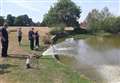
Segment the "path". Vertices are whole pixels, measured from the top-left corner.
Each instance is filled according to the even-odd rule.
[[[28,55],[28,52],[24,51],[19,45],[16,37],[15,32],[14,33],[10,33],[9,36],[9,51],[8,51],[10,56],[11,56],[15,57],[13,56],[17,57],[15,56],[20,57],[20,55]],[[5,81],[7,81],[7,80],[3,74],[1,75],[0,76],[0,83],[9,83]],[[0,57],[0,63],[2,63],[2,59]]]
[[[9,51],[8,51],[10,56],[15,57],[19,57],[17,58],[24,56],[25,55],[29,55],[31,54],[27,52],[19,46],[16,35],[16,32],[13,32],[9,33]],[[29,29],[25,28],[23,31],[23,40],[25,43],[28,42],[27,34]],[[44,33],[48,32],[47,28],[39,28],[41,29],[37,28],[35,28],[39,30],[40,34],[41,37],[42,35],[43,37]],[[2,74],[0,76],[0,83],[8,83],[7,80],[8,79],[4,77],[6,76]],[[4,63],[2,61],[2,58],[0,58],[0,63]],[[11,26],[10,30],[12,28]],[[1,44],[0,46],[1,48]],[[16,27],[15,28],[16,30]],[[13,29],[13,31],[14,31],[14,30]],[[14,60],[15,62],[15,59]]]

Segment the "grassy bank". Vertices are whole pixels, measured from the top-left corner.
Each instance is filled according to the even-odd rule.
[[[26,69],[25,64],[26,56],[32,53],[34,52],[32,51],[29,50],[28,39],[26,33],[28,32],[24,31],[23,38],[22,46],[20,48],[18,45],[16,37],[16,33],[14,32],[10,33],[10,44],[9,53],[10,57],[6,60],[2,60],[4,59],[0,58],[0,83],[92,83],[91,81],[86,78],[82,75],[81,75],[77,72],[71,68],[69,66],[58,63],[52,56],[44,56],[38,59],[34,58],[33,57],[31,62],[32,68],[30,69]],[[40,54],[44,51],[43,47],[44,48],[43,42],[41,42],[41,46],[42,45],[39,51],[33,51],[39,55],[42,55]],[[5,63],[7,63],[6,65],[2,65]]]
[[[35,59],[32,60],[32,69],[26,69],[25,66],[25,59],[21,57],[22,58],[18,57],[12,57],[8,58],[7,63],[8,63],[5,69],[0,71],[1,78],[0,79],[4,80],[5,81],[1,82],[0,83],[92,83],[86,79],[85,78],[80,76],[80,74],[68,67],[68,66],[57,63],[56,60],[55,61],[52,57],[48,56],[45,56],[47,57],[43,57],[37,60]]]
[[[84,39],[93,37],[97,36],[101,37],[108,36],[114,35],[113,34],[105,32],[96,32],[98,33],[94,33],[80,34],[73,34],[60,38],[58,38],[57,43],[58,43],[65,40],[65,39],[70,38],[74,38],[75,40],[80,39]]]

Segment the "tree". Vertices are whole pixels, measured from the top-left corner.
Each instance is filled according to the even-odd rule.
[[[86,18],[87,25],[87,29],[92,32],[95,32],[99,30],[101,26],[100,25],[101,16],[100,12],[96,9],[94,9],[90,12],[89,12],[88,16]]]
[[[109,31],[110,32],[113,27],[114,23],[116,19],[111,13],[110,11],[109,13],[109,9],[106,7],[105,7],[101,10],[103,11],[96,10],[98,9],[93,9],[88,15],[86,19],[87,25],[88,30],[91,32],[104,31]]]
[[[119,15],[116,19],[116,20],[113,25],[113,29],[112,32],[115,33],[120,33],[120,17]]]
[[[40,23],[40,22],[36,22],[35,25],[36,26],[45,26]]]
[[[105,18],[101,25],[102,25],[103,30],[107,32],[114,33],[119,33],[120,31],[120,16],[118,17],[113,16]]]
[[[76,4],[70,0],[58,0],[58,2],[54,4],[54,6],[50,8],[50,9],[47,14],[44,15],[44,18],[42,24],[45,24],[47,26],[55,26],[61,24],[65,24],[63,25],[77,27],[79,26],[79,24],[77,20],[80,18],[80,14],[81,12],[80,7],[76,6]]]
[[[30,18],[26,15],[23,15],[16,17],[14,24],[17,26],[30,26],[34,25],[34,23],[31,18]]]
[[[107,17],[102,21],[101,22],[101,26],[102,30],[104,30],[106,32],[111,32],[115,31],[115,29],[117,18],[114,16],[110,16],[112,17]]]
[[[116,19],[111,13],[107,7],[105,7],[101,10],[100,15],[101,13],[101,29],[108,32],[111,32],[111,30],[113,27],[114,23]]]
[[[111,17],[113,16],[107,7],[104,7],[101,12],[101,19],[105,20],[104,19],[106,18]]]
[[[9,26],[13,26],[14,25],[15,17],[10,14],[8,15],[7,16],[7,20],[6,18],[7,23]]]
[[[23,26],[23,21],[21,17],[22,16],[17,16],[19,17],[16,17],[14,24],[17,26]]]
[[[0,16],[0,26],[2,26],[3,25],[5,20],[3,16]]]

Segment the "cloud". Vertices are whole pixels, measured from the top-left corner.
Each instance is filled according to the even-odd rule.
[[[118,9],[119,7],[118,12],[118,17],[120,14],[120,0],[119,1],[119,5]]]
[[[118,1],[120,1],[120,0],[72,0],[73,1],[79,3],[118,3]]]
[[[40,12],[40,10],[39,9],[34,7],[33,2],[33,0],[5,0],[4,2],[8,3],[12,3],[20,7],[31,11]],[[34,0],[34,2],[35,2],[35,1]]]

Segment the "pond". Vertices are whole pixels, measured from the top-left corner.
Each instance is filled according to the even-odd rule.
[[[54,54],[60,55],[60,60],[62,63],[70,65],[73,69],[74,68],[82,74],[84,74],[84,75],[92,80],[96,81],[98,83],[120,83],[120,36],[112,36],[100,37],[94,36],[96,37],[93,37],[85,39],[75,40],[71,38],[72,39],[68,39],[63,42],[60,43],[50,47],[47,51],[42,54],[45,55],[56,55]],[[66,57],[63,58],[61,55],[63,55],[69,57],[71,58],[66,59]]]

